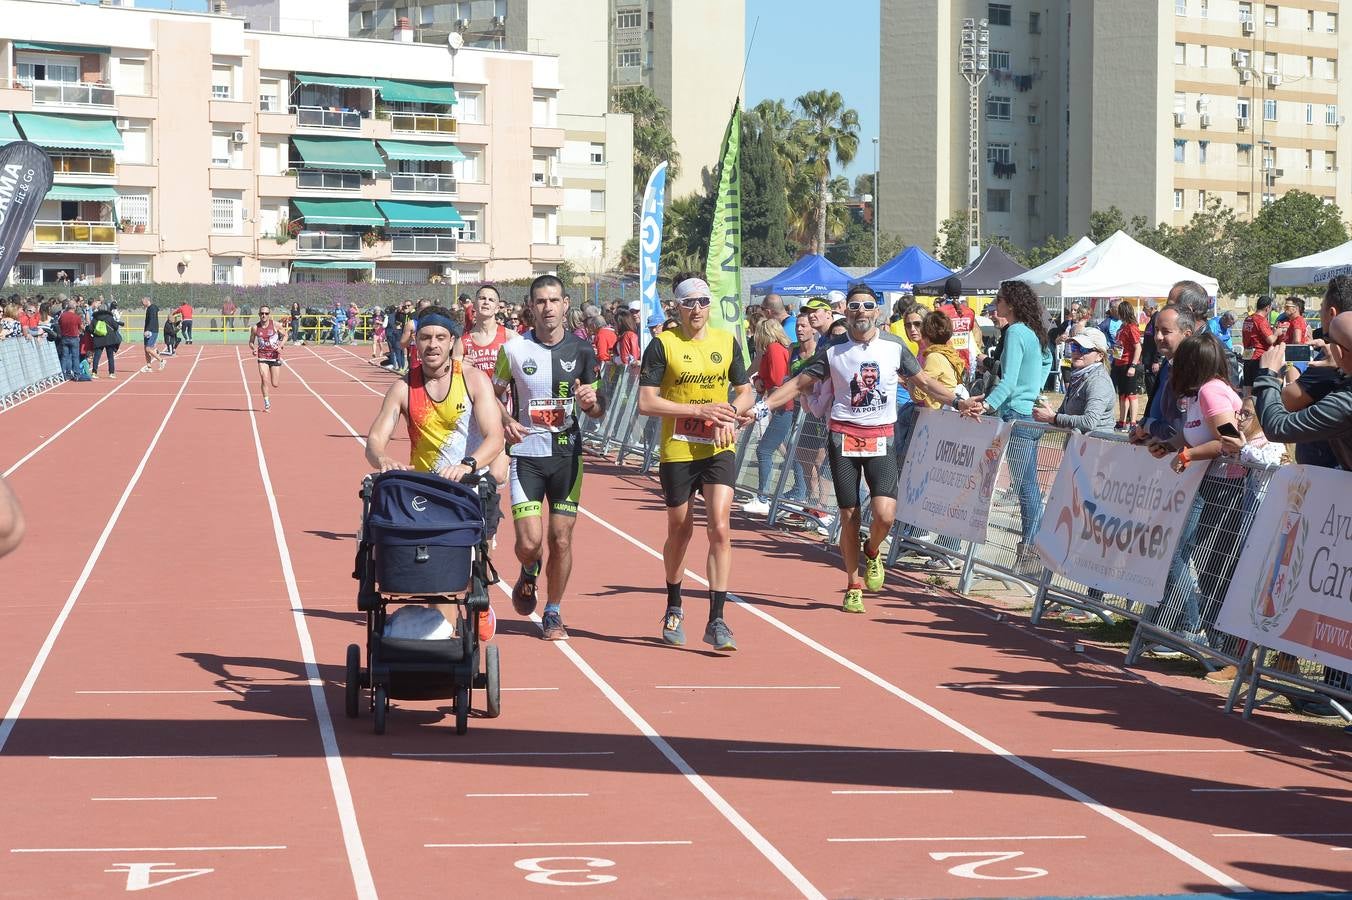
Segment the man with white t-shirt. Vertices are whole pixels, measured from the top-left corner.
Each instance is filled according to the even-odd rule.
[[[902,379],[947,404],[954,400],[953,391],[925,372],[902,340],[878,327],[880,304],[876,294],[866,285],[851,286],[846,299],[847,338],[817,353],[795,378],[786,382],[754,407],[751,413],[758,418],[785,406],[802,393],[813,391],[819,383],[828,382],[832,393],[827,449],[840,515],[840,545],[847,581],[842,610],[854,613],[864,613],[863,587],[875,592],[884,584],[885,570],[879,550],[894,522],[900,464],[890,444],[897,415],[895,398]],[[859,493],[861,480],[868,482],[872,520],[864,552],[867,572],[861,584],[858,574],[861,516]]]

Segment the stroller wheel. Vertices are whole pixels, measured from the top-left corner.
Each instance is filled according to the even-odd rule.
[[[357,718],[359,714],[359,707],[361,688],[360,656],[361,652],[360,647],[354,643],[347,646],[347,655],[346,660],[345,711],[347,718]]]
[[[485,676],[486,710],[487,718],[497,718],[501,713],[500,700],[499,649],[496,644],[489,644],[485,650]]]
[[[466,684],[456,687],[455,702],[455,714],[456,720],[455,729],[458,736],[466,733],[468,726],[468,722],[470,695],[470,689]]]
[[[374,731],[377,735],[386,733],[386,716],[389,706],[387,687],[382,684],[376,686],[374,691],[373,708],[373,715]]]

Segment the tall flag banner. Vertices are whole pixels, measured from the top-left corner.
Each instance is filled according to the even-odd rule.
[[[717,196],[706,264],[706,280],[713,292],[709,326],[732,331],[736,337],[736,343],[745,363],[747,353],[741,304],[741,248],[740,141],[742,111],[739,99],[735,104],[723,142],[719,172]]]
[[[4,284],[19,252],[22,242],[33,226],[40,205],[53,183],[53,167],[48,154],[36,145],[28,142],[15,141],[0,148],[0,285]]]
[[[640,293],[642,321],[638,325],[642,351],[646,349],[653,336],[647,326],[654,313],[661,310],[657,287],[662,243],[666,177],[668,162],[663,160],[651,173],[643,196],[639,240]]]

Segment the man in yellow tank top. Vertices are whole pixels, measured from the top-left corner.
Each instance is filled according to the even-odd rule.
[[[663,640],[672,645],[684,645],[681,587],[685,554],[695,526],[689,499],[699,490],[705,502],[709,548],[707,576],[710,589],[710,614],[703,640],[719,650],[736,650],[735,640],[723,617],[731,565],[730,516],[736,472],[735,436],[754,400],[743,360],[730,331],[709,328],[711,292],[707,283],[694,273],[678,275],[674,283],[681,327],[660,332],[644,352],[640,372],[639,412],[662,419],[660,478],[667,510],[668,535],[663,550],[667,597],[662,629]]]

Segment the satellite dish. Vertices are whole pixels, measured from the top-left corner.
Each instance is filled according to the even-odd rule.
[[[447,38],[448,50],[453,54],[464,46],[464,36],[458,32],[451,32]]]

